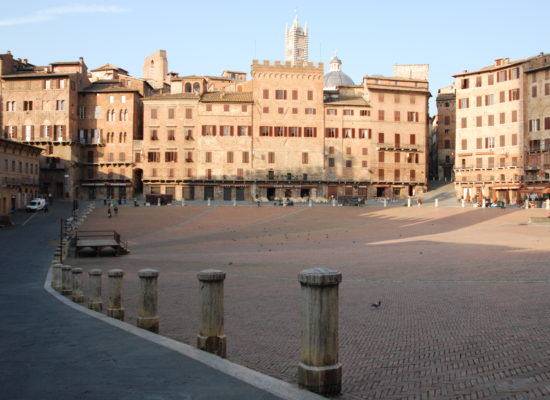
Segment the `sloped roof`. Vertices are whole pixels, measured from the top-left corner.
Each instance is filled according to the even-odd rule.
[[[124,69],[120,67],[108,63],[104,65],[91,71],[92,72],[104,71],[113,70],[121,71],[125,73],[126,74],[128,74],[128,72]]]
[[[201,102],[217,102],[226,103],[230,102],[237,103],[252,103],[253,99],[252,92],[226,92],[220,91],[218,92],[210,92],[204,93],[201,99]]]

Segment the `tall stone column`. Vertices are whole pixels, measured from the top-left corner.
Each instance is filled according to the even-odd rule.
[[[155,333],[159,333],[159,319],[157,311],[158,296],[157,295],[157,287],[158,271],[151,269],[143,269],[139,271],[140,286],[139,312],[137,322],[137,326]]]
[[[226,357],[226,337],[224,333],[224,296],[223,283],[226,275],[223,271],[212,269],[209,269],[198,272],[197,277],[200,283],[200,306],[201,310],[200,325],[200,331],[197,340],[197,347],[201,349],[212,353],[224,358]]]
[[[88,308],[98,312],[102,311],[103,304],[102,297],[102,288],[101,290],[102,282],[102,269],[93,269],[88,272],[89,276],[89,291]]]
[[[108,271],[108,290],[109,302],[107,310],[107,315],[110,317],[124,321],[124,309],[122,306],[122,282],[124,271],[117,269],[113,269]]]
[[[80,303],[84,303],[84,296],[82,288],[82,272],[83,272],[82,268],[76,267],[71,269],[72,281],[72,291],[71,298],[73,302]]]
[[[298,276],[301,287],[302,298],[301,315],[301,347],[300,362],[298,368],[298,383],[309,390],[321,394],[338,394],[341,390],[341,366],[339,362],[338,339],[338,288],[343,276],[339,272],[324,268],[315,268],[301,271]]]
[[[69,265],[62,265],[61,272],[62,270],[62,281],[61,294],[65,296],[70,296],[72,293],[71,271],[72,267]]]

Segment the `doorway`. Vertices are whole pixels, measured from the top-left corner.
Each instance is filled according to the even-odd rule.
[[[232,199],[232,188],[230,187],[224,187],[223,190],[223,200],[226,201],[231,201]]]
[[[133,188],[134,196],[142,195],[143,191],[143,184],[142,180],[143,174],[143,170],[141,169],[134,169],[133,171],[132,178],[133,184],[134,190]]]
[[[214,186],[210,185],[206,185],[208,186],[204,186],[204,200],[208,200],[209,199],[213,200],[214,198]]]
[[[244,201],[245,199],[244,191],[244,187],[237,187],[236,190],[236,200],[239,201]]]
[[[267,197],[269,201],[271,201],[275,199],[275,192],[276,194],[275,188],[270,187],[268,188],[267,189]]]

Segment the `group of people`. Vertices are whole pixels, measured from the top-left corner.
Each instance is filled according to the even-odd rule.
[[[112,216],[112,213],[111,206],[110,204],[107,211],[108,217],[109,218],[113,217]],[[115,216],[118,215],[118,208],[115,204],[113,208]]]

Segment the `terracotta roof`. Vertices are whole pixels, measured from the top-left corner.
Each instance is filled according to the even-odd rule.
[[[336,99],[327,101],[325,100],[324,104],[327,106],[362,106],[366,106],[370,105],[368,103],[364,98],[360,97],[343,97]]]
[[[186,79],[195,79],[199,78],[202,79],[206,78],[204,76],[192,75],[187,75],[189,76],[184,76],[178,77],[183,79],[185,78]]]
[[[437,101],[448,100],[452,100],[456,99],[456,94],[454,93],[445,93],[443,94],[439,94],[436,99]]]
[[[214,76],[206,76],[207,79],[212,80],[216,80],[231,81],[231,79],[229,78]]]
[[[461,73],[453,75],[453,77],[465,76],[477,74],[487,72],[495,71],[499,70],[522,64],[529,61],[535,57],[526,58],[510,61],[497,66],[493,64],[494,65],[487,66],[477,70],[472,71],[468,71]]]
[[[53,62],[49,64],[51,65],[80,65],[80,61],[69,61],[65,62]]]
[[[111,82],[106,84],[105,81],[98,81],[100,82],[95,82],[91,85],[79,91],[80,92],[88,93],[95,92],[93,93],[124,92],[139,92],[139,90],[121,86],[120,85],[116,85],[117,81]]]
[[[92,72],[100,71],[113,70],[117,70],[125,72],[127,74],[128,72],[124,69],[114,65],[108,63],[98,68],[91,71]]]
[[[428,93],[429,95],[429,89],[427,88],[419,88],[402,86],[386,85],[367,84],[367,88],[369,89],[380,90],[390,91],[403,92],[407,92]]]
[[[208,92],[203,94],[201,98],[201,102],[213,102],[230,103],[228,102],[237,103],[252,103],[253,101],[252,92],[224,92],[220,91],[218,92]]]
[[[199,96],[193,93],[187,93],[183,92],[185,93],[179,93],[173,94],[169,93],[157,94],[147,97],[146,97],[142,100],[161,100],[180,99],[199,100]]]
[[[24,147],[41,152],[43,149],[39,147],[31,145],[21,142],[15,141],[8,139],[0,138],[0,143],[13,144]]]

